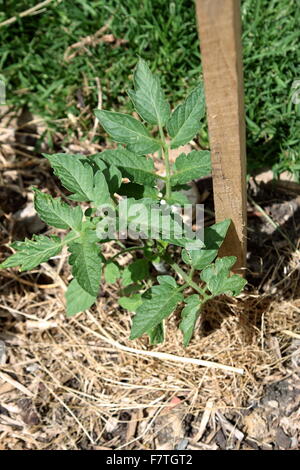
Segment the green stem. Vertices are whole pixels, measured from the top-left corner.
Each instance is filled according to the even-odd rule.
[[[177,292],[178,292],[182,291],[188,287],[190,286],[188,285],[190,284],[187,283],[183,284],[178,290],[177,288]]]
[[[148,247],[142,246],[132,246],[134,247],[129,247],[124,249],[120,251],[108,260],[111,261],[112,261],[119,256],[123,254],[128,252],[140,250],[145,251],[145,249]]]
[[[195,271],[194,267],[193,269],[192,267],[189,273],[189,276],[191,280],[193,280],[193,276]]]
[[[73,231],[77,234],[73,236],[68,238],[68,236],[72,233],[70,232],[68,233],[65,238],[61,240],[61,244],[62,246],[66,245],[75,240],[81,237],[81,233],[76,231],[77,232]]]
[[[205,290],[200,287],[191,279],[190,275],[189,275],[182,270],[179,265],[169,258],[167,261],[175,272],[177,272],[184,280],[187,284],[200,294],[202,295],[204,301],[211,297],[207,294],[206,294]]]
[[[170,180],[171,174],[170,164],[169,157],[169,147],[166,142],[162,127],[160,123],[159,124],[159,131],[163,153],[165,164],[166,173],[165,182],[166,188],[166,192],[165,196],[167,201],[170,199],[171,195],[171,184]]]
[[[164,151],[165,162],[166,170],[166,200],[168,201],[171,197],[171,184],[170,180],[171,174],[169,156],[169,149],[168,145],[166,145]]]

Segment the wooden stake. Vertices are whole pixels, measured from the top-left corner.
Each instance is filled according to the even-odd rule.
[[[196,0],[196,7],[204,80],[212,161],[212,168],[216,221],[220,221],[226,218],[232,219],[232,223],[227,237],[221,249],[221,256],[233,255],[237,256],[236,271],[245,266],[246,256],[246,157],[245,144],[245,132],[241,38],[240,0]]]

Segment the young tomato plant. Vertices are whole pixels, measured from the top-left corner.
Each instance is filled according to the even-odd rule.
[[[130,338],[134,339],[147,333],[152,345],[164,341],[164,320],[182,305],[180,327],[185,347],[189,344],[203,304],[209,299],[221,294],[238,295],[245,285],[245,280],[237,275],[231,275],[230,271],[236,260],[234,256],[216,258],[231,221],[227,220],[204,229],[203,240],[183,230],[184,225],[174,208],[187,202],[181,190],[192,180],[205,176],[210,173],[210,152],[192,150],[189,154],[181,153],[172,166],[169,159],[169,150],[177,148],[189,142],[198,133],[205,111],[204,94],[201,84],[171,113],[157,77],[153,76],[146,62],[140,59],[134,74],[134,89],[127,92],[141,121],[132,116],[104,110],[96,110],[95,114],[104,129],[121,146],[91,156],[62,154],[45,155],[62,184],[69,192],[69,200],[90,205],[84,212],[79,204],[74,207],[35,188],[35,208],[42,220],[53,227],[69,230],[65,237],[36,235],[31,239],[11,244],[15,252],[0,265],[1,269],[19,266],[21,271],[30,270],[60,253],[64,245],[68,247],[73,278],[66,292],[67,315],[71,316],[87,309],[96,303],[102,272],[107,283],[121,282],[120,305],[134,313]],[[103,244],[112,240],[120,247],[119,252],[107,260],[102,253]],[[155,170],[153,158],[148,155],[157,152],[165,165],[165,176],[159,175]],[[126,252],[135,253],[137,258],[123,269],[118,263],[118,256]],[[164,275],[154,275],[154,266],[162,266],[166,269]],[[176,260],[180,252],[183,263],[179,266]]]

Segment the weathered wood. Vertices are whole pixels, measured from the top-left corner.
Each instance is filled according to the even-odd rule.
[[[241,38],[240,0],[196,0],[196,6],[207,109],[210,144],[212,159],[212,169],[216,220],[220,221],[231,217],[232,223],[228,235],[222,247],[220,256],[233,255],[238,257],[235,270],[245,266],[246,256],[246,165],[245,132]]]

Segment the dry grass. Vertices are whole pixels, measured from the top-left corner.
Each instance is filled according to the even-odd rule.
[[[264,386],[287,358],[284,352],[292,340],[284,331],[299,332],[299,301],[271,301],[268,296],[245,295],[236,300],[220,299],[207,305],[195,337],[187,350],[182,347],[180,334],[175,326],[176,318],[169,320],[166,343],[154,350],[188,357],[205,359],[245,369],[245,374],[241,375],[188,364],[184,365],[126,352],[108,344],[106,338],[113,339],[124,345],[144,349],[148,348],[146,340],[131,342],[127,340],[130,327],[130,316],[116,306],[116,290],[105,288],[105,297],[100,298],[96,309],[69,319],[64,318],[63,289],[56,287],[49,289],[32,288],[29,292],[28,286],[6,278],[2,287],[7,293],[2,296],[0,308],[4,326],[0,338],[5,341],[7,349],[7,362],[1,368],[0,392],[1,406],[11,413],[9,417],[2,413],[0,420],[0,444],[2,448],[57,449],[68,449],[104,447],[113,448],[154,448],[154,423],[176,397],[180,399],[185,415],[204,409],[208,400],[213,398],[215,408],[219,410],[239,409],[260,398]],[[125,421],[133,421],[131,436]],[[203,333],[209,323],[211,332]]]
[[[280,250],[277,245],[277,262],[261,283],[269,284],[268,289],[252,290],[236,299],[221,297],[206,304],[195,335],[189,347],[184,350],[176,314],[169,319],[165,345],[149,347],[145,338],[132,342],[128,341],[131,317],[117,305],[118,287],[104,286],[96,308],[67,320],[64,315],[64,286],[70,275],[63,255],[56,258],[55,264],[46,264],[31,273],[19,273],[14,270],[0,272],[0,340],[5,343],[5,353],[0,360],[0,449],[147,449],[164,448],[157,439],[162,427],[162,417],[171,416],[174,421],[179,420],[177,437],[184,437],[185,430],[179,426],[191,415],[202,417],[202,433],[208,414],[198,414],[205,409],[219,414],[231,410],[240,412],[261,397],[265,386],[286,373],[284,365],[290,360],[289,346],[299,333],[299,250],[291,253],[285,244]],[[18,157],[17,147],[8,145],[2,157],[1,173],[3,184],[12,179],[12,191],[18,191],[28,200],[33,177],[57,194],[59,190],[43,165],[35,166],[39,159],[25,156]],[[128,351],[112,345],[112,341],[141,350],[150,350],[215,362],[244,369],[245,373],[241,375],[221,370],[163,360]],[[13,214],[2,211],[1,239],[4,253],[14,231]],[[199,448],[213,448],[208,438]],[[179,410],[175,419],[172,411],[175,406]],[[283,264],[287,276],[280,277]]]

